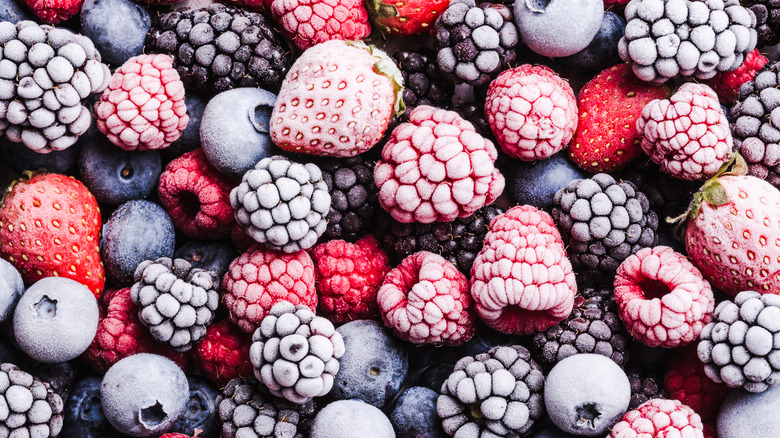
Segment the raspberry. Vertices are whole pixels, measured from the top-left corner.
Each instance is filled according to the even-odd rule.
[[[187,370],[187,356],[183,353],[175,353],[169,346],[157,342],[138,318],[138,309],[130,297],[131,288],[127,287],[113,291],[107,291],[103,299],[106,304],[105,316],[101,318],[96,335],[87,351],[82,356],[94,370],[100,373],[105,373],[113,364],[126,357],[139,353],[151,353],[165,356],[177,363],[183,369]]]
[[[699,416],[689,407],[676,400],[660,399],[652,399],[640,405],[637,409],[627,412],[623,417],[611,430],[610,438],[623,438],[670,437],[674,436],[696,438],[703,437],[703,425]]]
[[[399,266],[388,273],[377,294],[377,300],[385,325],[393,330],[397,337],[415,344],[425,343],[451,345],[459,345],[469,340],[475,333],[475,317],[473,312],[471,299],[468,293],[468,280],[453,264],[437,254],[421,251],[407,257]]]
[[[486,116],[502,150],[510,156],[526,161],[533,161],[548,158],[568,145],[577,127],[578,117],[577,103],[571,86],[548,67],[526,64],[503,72],[491,83],[487,94],[485,110]]]
[[[201,147],[184,154],[170,162],[161,176],[158,191],[161,204],[169,215],[175,226],[187,236],[194,239],[220,239],[227,236],[235,222],[233,208],[230,203],[229,194],[234,185],[232,181],[220,173],[209,163]]]
[[[682,346],[694,341],[706,324],[710,322],[714,304],[712,289],[696,267],[683,255],[666,246],[657,246],[653,248],[644,248],[626,259],[618,268],[614,282],[615,298],[621,319],[633,337],[649,346],[671,348]]]
[[[184,100],[185,94],[184,86],[170,56],[162,54],[154,55],[138,55],[126,61],[114,74],[95,107],[98,128],[116,145],[128,151],[139,150],[153,150],[165,148],[180,137],[189,120]]]
[[[768,62],[768,59],[760,53],[758,49],[755,49],[746,55],[744,63],[734,70],[729,72],[720,72],[712,79],[706,82],[717,94],[720,100],[726,104],[733,104],[737,99],[739,90],[742,84],[753,80],[757,72],[763,68]]]
[[[361,40],[369,35],[371,31],[368,14],[364,2],[357,0],[272,0],[271,5],[271,12],[274,18],[281,26],[288,37],[299,48],[303,50],[315,45],[332,39],[353,40]]]
[[[315,247],[313,254],[316,272],[319,309],[323,316],[336,323],[342,323],[358,319],[370,319],[378,315],[376,299],[377,290],[390,268],[388,257],[381,249],[373,236],[366,236],[353,244],[342,240],[332,240]]]
[[[382,158],[374,168],[374,179],[379,189],[380,204],[398,221],[407,223],[414,222],[430,223],[435,221],[446,222],[471,215],[480,208],[491,203],[503,192],[504,178],[493,165],[498,155],[492,143],[477,133],[473,126],[454,112],[423,105],[415,108],[410,114],[409,121],[396,127],[382,151]]]
[[[249,349],[251,345],[251,337],[236,326],[227,318],[217,323],[213,324],[208,328],[205,336],[194,351],[193,362],[200,372],[221,388],[234,378],[244,378],[252,375],[253,369],[249,357]]]
[[[577,288],[575,277],[560,234],[550,215],[531,206],[516,206],[492,220],[482,249],[478,255],[471,270],[471,294],[476,304],[477,313],[488,326],[501,332],[515,334],[528,334],[545,330],[563,320],[571,313]]]
[[[222,298],[231,320],[247,333],[253,332],[275,303],[285,300],[295,305],[304,304],[315,310],[317,306],[313,262],[309,254],[303,251],[288,254],[269,250],[260,244],[255,244],[231,263],[223,279],[223,286],[225,293]]]
[[[680,349],[671,358],[667,365],[667,371],[664,377],[664,386],[670,398],[678,400],[687,405],[700,415],[703,423],[715,423],[721,404],[731,390],[724,384],[715,382],[706,376],[704,365],[697,356],[697,349],[694,344]]]
[[[728,121],[715,92],[704,84],[686,83],[668,100],[655,99],[645,106],[637,123],[637,129],[643,136],[641,145],[644,152],[657,164],[661,165],[661,170],[678,178],[690,180],[698,180],[714,175],[723,163],[727,162],[732,156],[733,141]]]

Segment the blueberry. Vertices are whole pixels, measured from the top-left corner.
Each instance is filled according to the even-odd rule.
[[[34,151],[26,146],[22,143],[16,143],[4,138],[0,142],[0,154],[7,165],[12,169],[18,173],[28,170],[46,169],[47,171],[55,173],[68,174],[75,168],[83,141],[80,138],[73,146],[61,151],[54,151],[47,154],[41,154]]]
[[[315,418],[310,433],[310,438],[395,438],[395,434],[391,423],[382,411],[377,408],[359,400],[338,400],[324,407]]]
[[[42,362],[51,363],[68,361],[78,356],[88,348],[95,336],[99,320],[99,311],[96,298],[88,288],[75,280],[62,277],[47,277],[38,281],[28,288],[20,299],[14,313],[13,321],[14,335],[21,349],[32,358]]]
[[[29,358],[20,351],[13,340],[12,326],[3,323],[0,327],[0,363],[12,363],[24,369],[28,368],[28,364]]]
[[[514,17],[524,43],[535,52],[544,56],[557,57],[569,56],[578,52],[586,47],[597,33],[601,24],[604,11],[604,6],[602,0],[526,0],[514,2]]]
[[[0,21],[9,21],[13,23],[17,23],[24,20],[34,20],[35,18],[18,2],[14,0],[2,0],[0,3]]]
[[[102,406],[107,419],[119,431],[128,435],[142,437],[158,436],[171,428],[184,412],[190,397],[189,385],[182,369],[173,361],[163,356],[146,353],[139,353],[119,360],[104,375],[100,390]]]
[[[438,392],[441,388],[442,385],[454,370],[455,362],[447,361],[435,364],[427,368],[420,376],[418,384]]]
[[[89,376],[83,378],[74,385],[64,408],[64,424],[61,434],[62,438],[121,438],[125,436],[115,430],[108,421],[103,413],[100,396],[101,377]]]
[[[420,437],[435,438],[443,438],[447,436],[441,426],[441,420],[436,411],[437,392],[428,388],[416,386],[405,390],[397,400],[390,415],[390,419],[398,438],[416,438]]]
[[[185,101],[189,121],[180,138],[173,142],[169,147],[162,150],[161,153],[165,159],[171,160],[185,153],[196,149],[201,146],[200,135],[200,130],[201,120],[208,100],[197,94],[193,93],[187,93]]]
[[[721,406],[717,419],[717,430],[719,438],[736,438],[775,437],[780,436],[780,416],[776,414],[777,407],[780,403],[780,385],[772,385],[765,392],[757,393],[752,393],[741,388],[733,391],[726,397]]]
[[[195,435],[195,429],[201,430],[199,438],[215,438],[219,436],[219,428],[217,421],[216,399],[220,392],[210,383],[198,377],[188,376],[189,392],[190,392],[189,399],[183,414],[174,424],[169,430],[190,435]]]
[[[155,260],[160,257],[172,257],[175,243],[174,227],[170,218],[163,208],[152,202],[144,200],[133,200],[119,206],[113,213],[103,227],[103,238],[101,242],[101,254],[109,278],[118,286],[132,285],[133,273],[138,264],[145,260]]]
[[[355,320],[341,326],[336,330],[342,335],[345,345],[345,352],[339,361],[340,367],[336,377],[331,395],[337,399],[358,399],[377,407],[382,407],[394,397],[408,373],[408,354],[404,344],[377,321],[369,320]]]
[[[618,43],[625,33],[626,21],[620,16],[610,11],[605,11],[601,25],[596,35],[587,47],[581,51],[573,55],[559,59],[559,61],[568,67],[592,71],[600,71],[605,69],[610,66],[621,62],[618,53]]]
[[[202,116],[200,130],[200,137],[203,149],[208,159],[215,168],[229,177],[239,181],[245,172],[253,168],[261,159],[273,155],[272,144],[270,137],[270,119],[276,96],[270,92],[257,88],[238,88],[219,93],[208,101]]]
[[[82,33],[93,41],[96,47],[102,56],[102,61],[114,67],[118,67],[131,57],[141,54],[147,34],[151,26],[151,20],[148,11],[138,4],[129,0],[86,0],[81,8],[80,19]]]
[[[29,372],[43,381],[49,383],[53,391],[60,395],[62,400],[67,400],[77,377],[77,370],[74,364],[75,361],[52,363],[38,363],[28,368]]]
[[[240,255],[232,245],[226,242],[222,241],[190,240],[177,249],[174,254],[174,258],[186,259],[193,267],[213,271],[221,278],[226,272],[231,262]]]
[[[118,205],[133,199],[142,199],[149,195],[159,179],[162,169],[162,165],[159,151],[126,151],[116,147],[103,134],[95,132],[85,143],[79,157],[79,169],[81,180],[95,197],[99,201],[107,204]]]
[[[518,204],[528,204],[544,210],[550,212],[554,205],[553,199],[556,192],[565,187],[571,180],[586,178],[585,174],[569,160],[565,150],[544,160],[533,162],[515,161],[509,170],[506,184],[510,198]]]
[[[10,318],[15,308],[16,304],[24,292],[24,284],[21,275],[15,267],[4,259],[0,259],[0,323],[4,322]]]

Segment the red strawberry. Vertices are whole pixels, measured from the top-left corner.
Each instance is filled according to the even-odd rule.
[[[78,14],[85,0],[25,0],[26,4],[33,12],[37,16],[45,23],[54,24],[64,21]]]
[[[572,144],[569,148],[569,156],[578,166],[591,173],[610,172],[620,168],[642,154],[640,133],[636,129],[636,123],[646,105],[654,99],[666,99],[672,94],[668,87],[658,86],[637,79],[628,64],[620,64],[607,69],[597,75],[583,87],[578,96],[579,123]]]
[[[40,173],[27,180],[16,181],[0,203],[0,256],[14,265],[21,273],[25,281],[31,283],[45,277],[60,276],[81,282],[99,297],[103,290],[105,279],[104,269],[100,254],[99,244],[102,221],[96,199],[82,183],[72,177],[53,173]]]
[[[449,6],[450,0],[370,0],[365,3],[373,24],[388,34],[396,36],[407,36],[432,32],[434,23],[438,17]]]
[[[768,59],[760,53],[757,48],[748,53],[743,64],[735,70],[728,72],[720,72],[706,83],[715,90],[721,102],[725,104],[733,104],[737,97],[739,89],[741,85],[752,80],[758,71],[762,69],[764,65],[768,63]]]

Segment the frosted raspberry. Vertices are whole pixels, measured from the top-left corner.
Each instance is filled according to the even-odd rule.
[[[111,142],[125,150],[152,150],[165,148],[180,137],[189,120],[184,99],[185,95],[184,86],[170,56],[163,54],[139,55],[129,59],[115,72],[95,107],[98,129],[108,137]]]
[[[468,280],[453,264],[437,254],[421,251],[406,257],[399,266],[388,273],[377,294],[377,300],[384,323],[393,330],[396,336],[404,340],[417,344],[429,343],[434,344],[459,345],[469,340],[475,333],[475,317],[473,312],[471,299],[468,293]]]
[[[622,262],[617,271],[614,282],[614,291],[620,317],[633,337],[648,346],[671,348],[682,346],[694,341],[705,325],[711,321],[714,308],[714,299],[712,290],[708,282],[704,280],[699,270],[683,255],[666,246],[657,246],[653,248],[644,248]]]
[[[643,109],[641,117],[637,121],[637,128],[642,136],[641,148],[665,172],[675,177],[690,180],[698,180],[714,175],[723,163],[731,159],[733,141],[727,118],[721,107],[715,92],[708,85],[693,83],[686,83],[669,99],[657,99],[652,101]]]
[[[233,187],[233,182],[219,172],[210,164],[201,147],[184,154],[170,162],[160,177],[158,191],[161,204],[169,215],[175,226],[191,239],[220,239],[227,236],[234,223],[234,210],[230,203],[229,194]]]
[[[667,365],[667,372],[664,377],[664,386],[670,398],[678,400],[690,407],[699,414],[705,424],[715,422],[722,403],[730,391],[729,387],[722,383],[716,383],[706,375],[704,365],[698,358],[696,345],[691,345],[680,349],[673,355]]]
[[[317,296],[315,288],[314,267],[311,257],[304,250],[289,254],[269,250],[260,244],[255,244],[231,263],[223,279],[223,302],[229,313],[230,319],[244,331],[250,333],[254,331],[275,303],[285,300],[295,305],[304,304],[315,310],[317,306]]]
[[[484,244],[471,269],[471,295],[475,302],[477,313],[488,326],[504,333],[527,334],[545,330],[563,320],[571,313],[577,289],[575,277],[560,234],[549,214],[532,206],[516,206],[492,220]]]
[[[353,244],[342,240],[333,240],[316,246],[313,253],[316,272],[317,287],[320,313],[336,324],[359,319],[371,319],[379,314],[376,299],[377,290],[390,268],[388,257],[373,236],[366,236]]]
[[[620,421],[611,430],[610,438],[669,438],[673,437],[692,438],[703,438],[703,425],[699,415],[689,407],[676,400],[660,399],[652,399],[640,405],[637,409],[627,412]]]
[[[486,99],[485,114],[502,150],[510,156],[526,161],[533,161],[548,158],[568,145],[577,127],[578,113],[576,100],[571,86],[553,71],[544,66],[526,64],[503,72],[490,84]]]
[[[732,104],[736,101],[741,85],[754,79],[756,73],[760,70],[768,63],[768,59],[760,53],[758,49],[755,49],[746,55],[744,63],[734,70],[727,72],[720,72],[706,83],[718,94],[719,100],[727,104]]]
[[[363,1],[357,0],[272,0],[270,9],[274,19],[281,25],[285,33],[294,43],[297,47],[303,50],[320,43],[333,39],[350,40],[361,40],[369,35],[371,31],[368,13]]]
[[[253,376],[253,368],[249,358],[249,351],[251,344],[251,336],[240,329],[229,320],[225,319],[208,327],[205,337],[198,345],[194,352],[193,362],[202,374],[221,387],[226,385],[233,378]]]
[[[138,309],[130,297],[130,287],[107,292],[102,300],[106,305],[105,313],[101,307],[101,316],[96,335],[88,349],[82,356],[96,372],[104,373],[115,363],[121,359],[139,353],[152,353],[165,356],[177,363],[183,369],[187,369],[187,356],[183,353],[176,353],[165,344],[159,343],[153,338],[148,330],[140,321],[138,317]]]
[[[382,158],[377,164],[374,171],[374,179],[379,191],[380,204],[397,220],[404,223],[419,222],[424,223],[452,221],[459,217],[467,217],[484,206],[492,203],[503,192],[505,181],[500,172],[493,166],[498,153],[491,142],[477,133],[473,126],[454,112],[423,105],[415,108],[409,116],[409,122],[397,126],[382,151]]]

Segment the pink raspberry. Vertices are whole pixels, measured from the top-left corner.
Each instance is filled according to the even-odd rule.
[[[406,223],[417,222],[426,223],[452,221],[459,217],[467,217],[484,206],[490,204],[502,193],[505,183],[503,175],[493,166],[498,154],[492,143],[476,132],[473,126],[454,112],[423,105],[415,108],[409,116],[409,122],[396,126],[382,151],[382,156],[374,170],[374,179],[379,191],[379,202],[397,221]]]
[[[260,244],[255,244],[231,263],[223,279],[223,301],[232,321],[247,333],[253,332],[268,313],[273,305],[280,301],[289,301],[295,305],[303,304],[315,311],[317,304],[317,296],[315,288],[314,269],[313,261],[307,252],[284,253],[269,250]]]
[[[685,345],[696,339],[705,325],[711,321],[714,308],[714,299],[712,290],[708,282],[704,280],[699,270],[683,255],[666,246],[659,246],[652,248],[644,248],[622,262],[617,271],[614,281],[614,291],[620,317],[633,337],[649,346],[671,348]]]
[[[763,68],[768,62],[768,60],[757,48],[747,54],[742,65],[736,69],[728,72],[718,72],[715,77],[706,82],[717,94],[720,100],[730,105],[734,103],[738,96],[738,91],[742,84],[753,80],[757,72]]]
[[[527,64],[502,72],[489,86],[485,108],[485,114],[502,150],[510,156],[526,161],[533,161],[547,158],[565,148],[570,142],[577,127],[578,113],[576,100],[571,85],[546,66],[534,66]]]
[[[189,237],[197,239],[219,239],[227,236],[235,222],[233,209],[230,203],[229,194],[235,184],[215,169],[208,161],[201,147],[184,154],[170,162],[160,177],[158,190],[161,203],[176,227]]]
[[[688,180],[697,180],[712,176],[717,172],[721,165],[731,158],[733,141],[728,122],[718,100],[717,94],[707,85],[695,83],[686,83],[668,99],[655,99],[645,106],[640,117],[637,121],[637,129],[642,136],[641,148],[665,172],[675,177]]]
[[[575,277],[560,234],[549,214],[530,205],[516,206],[492,220],[484,244],[471,269],[471,294],[476,304],[477,313],[488,326],[505,333],[525,335],[545,330],[563,320],[571,313],[577,289]]]
[[[428,343],[432,344],[459,345],[469,340],[475,333],[475,317],[471,309],[472,305],[468,292],[468,280],[453,264],[437,254],[424,251],[420,251],[405,258],[398,267],[388,273],[377,294],[377,300],[384,323],[401,339],[417,344]]]
[[[703,438],[703,425],[699,415],[690,408],[677,400],[659,399],[650,399],[637,408],[626,413],[622,418],[611,430],[610,438],[669,438],[673,437],[690,438]]]
[[[270,9],[274,19],[280,24],[284,32],[299,49],[304,50],[317,44],[333,39],[350,40],[360,40],[368,36],[371,31],[368,12],[363,1],[359,0],[272,0]]]
[[[185,95],[184,86],[170,56],[163,54],[139,55],[129,59],[115,72],[95,107],[98,128],[116,145],[128,151],[139,150],[152,150],[165,148],[180,137],[189,120],[184,99]]]
[[[352,244],[343,240],[332,240],[314,247],[313,256],[316,272],[319,307],[321,314],[335,323],[343,323],[358,319],[371,319],[378,315],[376,296],[379,287],[390,268],[388,255],[380,248],[376,239],[369,235]]]

